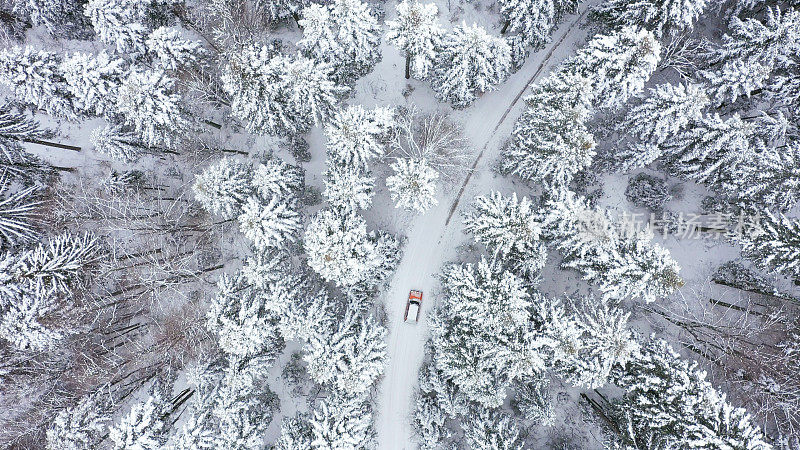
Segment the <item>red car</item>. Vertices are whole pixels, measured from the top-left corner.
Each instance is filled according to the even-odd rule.
[[[404,317],[404,321],[409,321],[409,319],[413,319],[414,323],[418,321],[422,298],[422,291],[414,290],[410,290],[409,296],[406,307]]]

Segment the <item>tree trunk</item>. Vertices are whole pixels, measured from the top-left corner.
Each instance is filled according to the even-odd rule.
[[[504,24],[501,30],[501,34],[505,34],[510,24],[510,20],[507,20]]]
[[[218,130],[222,128],[222,125],[216,123],[210,120],[203,120],[203,122],[212,127],[218,129]]]
[[[406,79],[410,79],[410,55],[407,55],[406,57],[405,70],[405,77]]]
[[[24,142],[59,148],[79,152],[83,149],[80,147],[70,145],[57,143],[35,139],[24,139]]]

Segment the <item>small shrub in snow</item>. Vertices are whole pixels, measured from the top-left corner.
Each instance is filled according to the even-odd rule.
[[[310,146],[307,141],[300,136],[292,135],[289,139],[289,151],[298,163],[307,162],[311,161],[311,157]]]
[[[663,179],[643,173],[636,174],[636,176],[629,178],[625,194],[628,201],[639,207],[644,207],[654,211],[660,211],[666,203],[670,201],[672,197],[666,183]]]

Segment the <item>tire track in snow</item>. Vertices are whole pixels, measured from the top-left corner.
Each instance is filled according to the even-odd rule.
[[[510,112],[525,92],[548,64],[554,53],[561,45],[574,27],[582,21],[589,8],[586,8],[569,26],[558,41],[550,49],[539,65],[537,69],[518,93],[503,114],[495,126],[472,165],[455,199],[451,205],[447,219],[444,227],[448,226],[453,216],[477,166],[484,154],[487,147],[492,141],[501,125],[505,122]]]

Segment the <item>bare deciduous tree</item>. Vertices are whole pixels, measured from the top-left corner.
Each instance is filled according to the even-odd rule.
[[[421,114],[413,106],[398,114],[396,129],[390,141],[390,157],[399,158],[411,158],[415,160],[426,160],[429,166],[433,167],[446,181],[453,181],[470,170],[470,163],[471,149],[468,140],[463,136],[461,128],[443,112],[436,112],[428,114]]]

